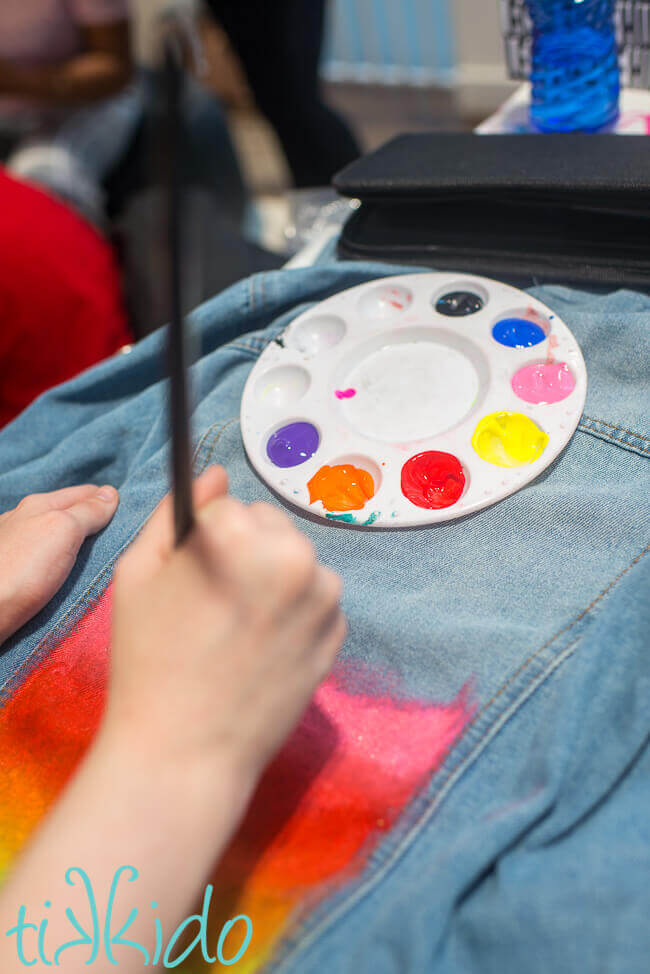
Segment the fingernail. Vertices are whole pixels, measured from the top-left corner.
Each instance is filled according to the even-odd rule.
[[[97,497],[103,501],[108,502],[113,502],[115,499],[116,491],[113,487],[109,485],[105,485],[100,488],[97,493]]]

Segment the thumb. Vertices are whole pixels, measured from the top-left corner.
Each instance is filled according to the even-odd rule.
[[[73,516],[79,527],[83,538],[96,533],[106,526],[112,518],[118,505],[119,497],[117,490],[111,486],[107,485],[98,489],[95,494],[68,507],[67,513]]]
[[[227,494],[228,490],[228,479],[227,474],[224,468],[217,465],[213,465],[206,470],[194,483],[193,492],[194,502],[197,509],[199,509],[211,501]]]

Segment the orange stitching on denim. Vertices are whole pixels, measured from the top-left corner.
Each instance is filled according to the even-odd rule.
[[[230,427],[233,423],[238,422],[239,417],[233,417],[224,424],[222,424],[220,429],[211,446],[202,470],[206,470],[211,460],[217,445],[221,437],[228,427]]]
[[[204,432],[197,444],[192,456],[192,465],[193,469],[197,461],[200,453],[206,441],[211,435],[218,424],[213,424]]]
[[[580,424],[579,429],[584,432],[600,437],[609,442],[613,442],[618,443],[633,450],[638,452],[644,456],[650,456],[650,449],[645,447],[640,446],[634,443],[612,435],[604,431],[593,428],[586,425]]]
[[[590,417],[583,413],[583,419],[593,423],[598,423],[612,429],[618,430],[620,431],[636,437],[647,442],[650,442],[650,437],[643,436],[639,433],[630,430],[607,422],[600,419]]]

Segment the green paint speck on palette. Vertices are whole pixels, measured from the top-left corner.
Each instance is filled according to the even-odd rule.
[[[341,514],[337,515],[329,513],[325,516],[329,519],[341,522],[358,525],[359,523],[352,514]],[[361,522],[361,526],[368,526],[374,523],[379,515],[374,511],[365,522]]]

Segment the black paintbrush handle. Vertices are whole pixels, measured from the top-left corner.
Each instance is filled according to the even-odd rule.
[[[180,545],[192,529],[194,521],[192,494],[191,445],[187,374],[188,366],[188,345],[183,314],[182,287],[182,233],[183,193],[182,170],[183,122],[181,103],[184,77],[182,52],[176,38],[171,35],[164,42],[162,74],[164,94],[164,115],[162,147],[165,170],[165,186],[167,273],[171,314],[168,332],[168,364],[170,380],[169,401],[172,450],[172,479],[175,543]]]

